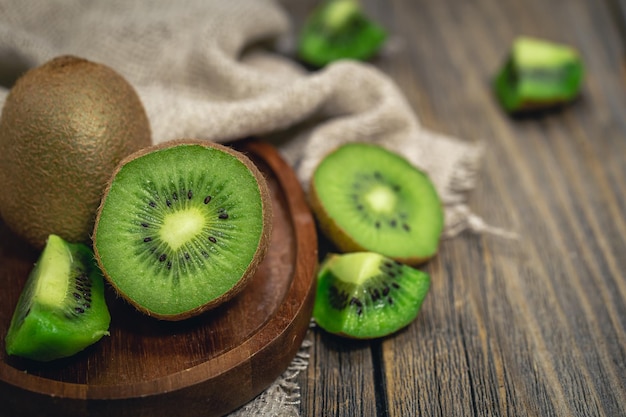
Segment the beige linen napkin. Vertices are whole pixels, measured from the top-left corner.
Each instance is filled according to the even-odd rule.
[[[181,137],[193,137],[222,142],[253,135],[273,141],[294,169],[305,188],[314,167],[327,151],[343,142],[358,140],[376,142],[401,153],[431,176],[446,207],[446,235],[454,235],[469,228],[479,231],[490,229],[464,205],[466,194],[474,185],[482,151],[480,146],[423,129],[408,103],[392,80],[373,66],[354,62],[339,62],[317,72],[307,72],[274,47],[288,43],[294,32],[289,17],[279,2],[268,0],[0,0],[0,105],[4,102],[10,84],[20,72],[62,54],[73,54],[108,65],[122,74],[137,90],[149,115],[155,143]],[[293,380],[306,358],[304,350],[289,371],[257,401],[239,411],[239,415],[297,415],[297,386]]]

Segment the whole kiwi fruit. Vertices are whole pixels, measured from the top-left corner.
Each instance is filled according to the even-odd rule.
[[[0,214],[9,228],[36,248],[43,248],[49,235],[55,234],[70,242],[88,242],[104,187],[120,160],[133,152],[151,145],[151,131],[146,112],[135,90],[119,73],[107,66],[74,56],[60,56],[26,72],[15,83],[5,101],[0,122],[0,204]]]

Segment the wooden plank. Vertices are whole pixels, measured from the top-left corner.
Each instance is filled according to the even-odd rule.
[[[301,415],[306,416],[335,416],[339,417],[366,416],[377,416],[377,399],[376,386],[374,378],[374,362],[369,342],[350,341],[329,335],[317,328],[313,333],[313,342],[309,366],[306,372],[302,373],[299,378],[301,389]]]
[[[519,19],[522,27],[557,12],[528,2],[523,11],[510,2],[500,7],[482,2],[487,13],[462,13],[465,20],[460,27],[454,10],[459,4],[440,2],[412,14],[406,6],[396,17],[424,30],[432,47],[422,55],[408,58],[430,83],[420,87],[444,92],[432,98],[450,120],[443,128],[475,133],[490,142],[485,176],[495,189],[485,189],[485,182],[473,200],[479,209],[497,219],[510,212],[517,229],[527,231],[518,247],[513,242],[497,243],[490,237],[478,238],[479,249],[471,257],[466,242],[446,242],[439,260],[449,266],[432,274],[447,281],[439,287],[435,285],[429,297],[439,300],[435,307],[426,305],[424,314],[450,332],[444,364],[466,368],[466,377],[457,375],[455,387],[440,384],[451,376],[444,366],[433,383],[432,363],[439,364],[440,350],[428,355],[428,345],[399,350],[397,338],[386,342],[384,353],[389,396],[393,399],[390,415],[405,415],[409,411],[433,415],[618,415],[622,413],[624,377],[609,358],[624,358],[623,301],[623,235],[606,238],[610,222],[620,231],[623,227],[623,205],[612,188],[615,183],[621,192],[624,182],[608,177],[602,167],[606,149],[597,150],[588,142],[595,139],[597,111],[606,111],[614,130],[619,132],[620,99],[606,88],[613,82],[617,94],[620,90],[617,72],[606,78],[610,54],[592,67],[603,69],[603,78],[591,81],[605,83],[602,97],[611,101],[607,108],[580,109],[544,120],[513,122],[496,113],[485,82],[492,73],[497,53],[515,33],[509,22]],[[623,172],[623,142],[605,142],[603,146],[617,148],[608,156],[618,174]],[[438,340],[428,325],[407,337],[416,342]],[[581,3],[571,6],[590,13],[592,23],[605,22],[604,15]],[[410,392],[428,392],[419,401],[406,405],[397,390],[410,399]],[[463,67],[464,85],[445,86],[455,81],[448,76]],[[470,101],[459,106],[445,92],[458,86],[456,99]],[[582,51],[597,60],[607,51],[595,49]],[[416,383],[404,388],[398,381],[411,381],[409,375],[417,375]],[[601,27],[577,29],[577,33],[602,32]],[[449,305],[457,305],[456,314],[445,319]],[[459,359],[459,344],[466,348],[465,360]],[[588,294],[595,288],[601,297],[590,300]],[[574,264],[573,250],[585,258]],[[419,34],[405,28],[411,39],[419,39]],[[447,75],[437,73],[429,65],[433,64]],[[433,392],[446,400],[433,401]],[[488,23],[494,18],[507,26]],[[458,295],[451,301],[443,302],[451,294]],[[577,23],[582,21],[580,12],[574,16]],[[589,196],[598,204],[587,205]],[[445,250],[450,246],[456,249],[452,254]],[[461,393],[471,393],[470,401]],[[579,113],[588,113],[581,121]],[[485,113],[473,112],[480,107]],[[508,15],[517,19],[501,19]]]
[[[434,281],[419,318],[398,335],[358,347],[317,333],[312,369],[301,376],[307,385],[303,392],[303,415],[329,415],[344,407],[355,407],[368,395],[378,394],[376,405],[366,398],[370,415],[393,416],[609,416],[626,415],[626,244],[626,106],[623,26],[607,3],[623,6],[622,0],[575,0],[566,2],[476,0],[469,2],[454,1],[362,0],[363,6],[391,31],[391,47],[373,62],[396,81],[426,127],[470,141],[484,141],[487,149],[481,181],[469,200],[471,207],[491,223],[520,233],[520,240],[467,234],[442,244],[439,256],[425,267]],[[491,78],[501,64],[514,37],[524,34],[567,43],[579,49],[588,69],[582,98],[567,108],[538,117],[512,119],[501,111],[490,90]],[[329,369],[339,368],[376,385],[372,388],[345,389]]]

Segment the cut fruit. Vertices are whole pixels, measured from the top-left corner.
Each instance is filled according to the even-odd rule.
[[[369,252],[357,252],[343,255],[330,254],[321,266],[318,276],[317,290],[313,316],[318,325],[328,332],[352,338],[365,339],[381,337],[394,333],[410,324],[417,316],[430,286],[430,278],[428,274],[378,254]]]
[[[121,295],[143,313],[166,320],[179,320],[194,316],[219,305],[236,295],[250,279],[265,256],[269,244],[272,222],[271,197],[263,175],[246,156],[225,146],[202,140],[184,139],[158,145],[133,154],[121,163],[106,190],[97,218],[94,233],[94,247],[97,260],[106,277]]]
[[[518,113],[526,111],[547,109],[570,102],[579,95],[584,75],[583,65],[580,56],[574,48],[564,45],[527,37],[521,37],[515,40],[509,56],[495,78],[494,87],[496,95],[505,110],[512,113]]]
[[[416,265],[433,257],[437,252],[443,225],[443,209],[437,193],[429,177],[400,156],[377,145],[362,143],[350,143],[340,147],[328,155],[320,162],[313,175],[310,190],[311,205],[322,231],[342,252],[369,251],[377,252],[407,264]]]
[[[9,355],[19,356],[39,361],[49,361],[73,355],[95,343],[108,333],[110,315],[105,301],[103,278],[93,259],[93,254],[89,248],[83,244],[69,244],[56,235],[50,235],[40,257],[28,278],[15,310],[6,338],[6,350]]]
[[[386,39],[387,35],[385,30],[366,16],[356,0],[331,0],[325,2],[316,9],[307,20],[300,35],[298,45],[298,55],[304,62],[314,66],[321,67],[340,59],[347,59],[366,60],[372,57],[380,48]]]

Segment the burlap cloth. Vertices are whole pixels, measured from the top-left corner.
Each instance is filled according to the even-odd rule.
[[[284,53],[285,46],[293,45],[293,28],[282,4],[269,0],[0,0],[0,91],[0,105],[4,102],[10,84],[20,72],[62,54],[72,54],[106,64],[118,71],[137,89],[149,115],[155,143],[181,137],[193,137],[222,142],[253,135],[272,140],[295,170],[305,189],[313,168],[327,151],[343,142],[358,140],[376,142],[399,152],[431,176],[446,207],[446,237],[470,228],[479,232],[490,228],[465,205],[466,192],[474,186],[482,150],[476,142],[455,139],[424,129],[408,103],[392,80],[372,66],[353,62],[339,62],[317,72],[306,72]],[[298,388],[294,378],[306,365],[306,344],[288,371],[257,400],[238,411],[236,415],[298,415]]]

